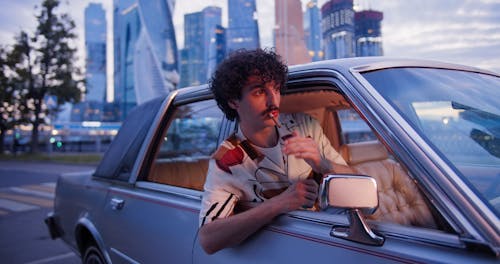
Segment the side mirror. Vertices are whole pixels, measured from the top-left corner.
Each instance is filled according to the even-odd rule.
[[[349,226],[333,226],[330,235],[349,240],[366,244],[379,246],[383,244],[384,238],[375,234],[366,223],[362,214],[373,214],[378,206],[378,197],[377,184],[374,178],[368,176],[358,175],[329,175],[324,178],[320,188],[320,208],[324,210],[329,207],[343,208],[349,210]]]

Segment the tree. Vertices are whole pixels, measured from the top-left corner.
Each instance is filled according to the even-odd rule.
[[[9,62],[8,58],[9,54],[5,47],[0,47],[0,153],[3,153],[4,149],[5,135],[6,132],[14,127],[15,122],[14,111],[15,107],[14,98],[14,90],[11,84],[9,76]]]
[[[38,152],[38,140],[40,125],[47,122],[47,118],[60,110],[60,106],[67,102],[74,103],[79,102],[83,89],[84,81],[81,69],[75,65],[76,59],[76,48],[72,47],[76,38],[74,21],[66,14],[57,14],[55,10],[59,4],[59,0],[44,0],[41,5],[40,12],[37,16],[38,25],[33,37],[29,37],[27,33],[23,32],[17,37],[13,52],[18,60],[16,67],[16,84],[20,89],[21,103],[30,117],[24,121],[32,125],[31,144],[31,152]],[[50,108],[45,105],[45,101],[48,96],[55,96],[57,103],[56,107]]]

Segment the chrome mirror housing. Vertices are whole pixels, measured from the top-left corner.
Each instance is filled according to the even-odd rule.
[[[332,207],[348,209],[349,213],[349,226],[333,226],[330,234],[333,236],[370,245],[375,245],[379,246],[383,244],[384,238],[375,234],[366,223],[362,214],[373,214],[378,206],[378,197],[377,184],[374,178],[368,176],[358,175],[329,175],[324,178],[320,187],[319,202],[322,210]]]
[[[329,175],[323,179],[320,190],[320,205],[321,209],[325,209],[329,207],[352,209],[361,209],[366,214],[373,214],[378,206],[378,200],[377,183],[372,177],[359,175]]]

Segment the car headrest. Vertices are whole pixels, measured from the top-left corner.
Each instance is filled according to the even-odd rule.
[[[340,153],[344,158],[349,165],[355,165],[357,164],[371,161],[384,160],[388,158],[388,153],[385,147],[378,141],[365,141],[367,142],[362,142],[346,144],[340,147]]]

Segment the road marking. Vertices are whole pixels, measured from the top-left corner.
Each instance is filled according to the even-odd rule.
[[[39,191],[41,191],[49,193],[54,193],[54,187],[45,185],[26,185],[28,186],[23,186],[23,188]]]
[[[0,208],[6,209],[10,211],[19,212],[36,209],[39,208],[38,206],[30,205],[18,202],[16,202],[4,199],[0,199]]]
[[[0,193],[0,198],[2,198],[25,203],[32,204],[44,207],[52,207],[53,205],[53,200],[48,200],[43,198],[39,198],[26,196],[16,195],[14,194]]]
[[[41,191],[27,189],[23,186],[22,188],[18,187],[10,187],[9,190],[20,193],[34,195],[46,198],[51,198],[52,200],[55,196],[55,194],[53,193],[49,193]]]
[[[51,263],[55,261],[72,257],[76,257],[76,254],[72,252],[70,252],[65,254],[64,254],[47,258],[34,261],[25,263],[26,264],[38,264]]]
[[[35,185],[27,185],[12,187],[0,188],[0,216],[5,216],[12,212],[20,212],[37,209],[41,207],[45,207],[49,208],[53,207],[53,202],[55,195],[55,190],[56,182],[46,182]]]
[[[56,186],[56,182],[47,182],[45,183],[41,183],[41,185],[46,186],[52,187],[54,190]]]

